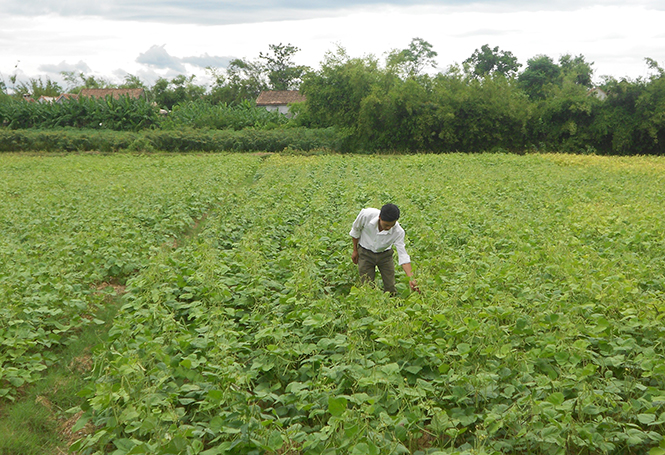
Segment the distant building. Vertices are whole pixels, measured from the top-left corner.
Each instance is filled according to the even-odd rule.
[[[65,101],[66,100],[71,100],[69,99],[76,100],[78,99],[78,95],[74,94],[64,93],[66,94],[62,94],[54,101],[57,103],[61,103]]]
[[[105,89],[82,89],[79,95],[80,97],[101,98],[103,99],[109,96],[113,97],[115,99],[119,99],[123,96],[134,99],[145,98],[146,94],[144,89],[140,88],[134,89],[116,89],[109,88]]]
[[[36,100],[29,94],[23,94],[23,100],[29,102],[35,102],[43,104],[46,103],[62,103],[64,100],[71,99],[77,100],[78,96],[79,95],[66,93],[67,94],[62,94],[58,96],[43,96],[45,95],[40,96],[38,100]]]
[[[265,107],[269,111],[277,111],[282,114],[289,115],[289,107],[292,103],[305,102],[306,97],[296,90],[290,90],[288,91],[265,91],[261,92],[256,101],[257,106]]]
[[[57,97],[51,96],[46,96],[42,95],[37,101],[39,103],[52,103],[56,101]]]
[[[597,98],[602,101],[604,101],[607,97],[608,96],[606,92],[599,88],[592,88],[587,91],[587,95],[591,96],[595,96]]]

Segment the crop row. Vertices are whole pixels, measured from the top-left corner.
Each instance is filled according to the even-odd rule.
[[[108,283],[123,284],[127,277],[146,267],[161,248],[172,244],[213,205],[221,204],[233,188],[250,173],[257,162],[255,157],[225,156],[203,157],[187,156],[177,157],[167,156],[144,158],[124,155],[112,159],[96,155],[57,157],[3,155],[0,160],[0,286],[0,399],[15,399],[17,388],[35,381],[42,371],[58,360],[58,348],[70,342],[83,325],[102,322],[94,318],[95,311],[103,303]]]
[[[660,444],[665,422],[665,351],[662,345],[665,277],[662,177],[665,170],[663,160],[549,156],[449,155],[392,158],[364,157],[269,158],[257,169],[253,179],[209,213],[199,233],[173,251],[162,251],[129,280],[125,302],[111,330],[109,344],[96,358],[95,383],[83,391],[87,415],[78,425],[93,422],[98,430],[73,446],[82,453],[151,454],[194,453],[209,455],[225,453],[642,453]],[[356,287],[357,274],[350,260],[349,227],[359,209],[389,201],[399,204],[422,294],[410,294],[401,275],[398,298],[389,298],[374,287]]]

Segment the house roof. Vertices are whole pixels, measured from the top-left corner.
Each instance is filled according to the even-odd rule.
[[[107,96],[111,96],[115,99],[119,99],[121,96],[125,96],[137,99],[143,96],[145,92],[144,89],[139,88],[135,89],[82,89],[79,95],[83,97],[102,98],[106,98]]]
[[[74,100],[78,99],[78,95],[74,94],[66,93],[65,94],[61,94],[58,98],[57,96],[56,102],[62,102],[63,100],[74,99]]]
[[[288,91],[264,91],[260,93],[256,101],[257,106],[280,105],[285,105],[298,102],[305,102],[306,97],[296,90],[290,90]]]

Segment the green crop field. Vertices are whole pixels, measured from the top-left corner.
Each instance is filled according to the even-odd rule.
[[[58,354],[87,326],[104,323],[94,317],[112,284],[123,291],[122,303],[103,345],[96,346],[86,387],[80,391],[82,416],[71,431],[83,431],[71,449],[81,454],[548,454],[665,454],[665,325],[665,158],[546,155],[417,155],[397,157],[332,155],[311,157],[225,154],[195,155],[0,155],[0,402],[10,406],[58,360]],[[405,275],[398,270],[398,297],[391,298],[372,286],[360,287],[351,256],[350,226],[360,209],[389,202],[399,205],[420,293],[410,293]]]

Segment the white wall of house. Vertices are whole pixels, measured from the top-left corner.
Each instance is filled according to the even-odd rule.
[[[289,111],[289,107],[286,105],[269,105],[264,107],[271,112],[277,111],[281,114],[288,115]]]
[[[289,118],[291,114],[289,112],[289,106],[287,105],[265,105],[267,106],[263,106],[269,111],[272,112],[277,111],[281,114],[285,115]]]

